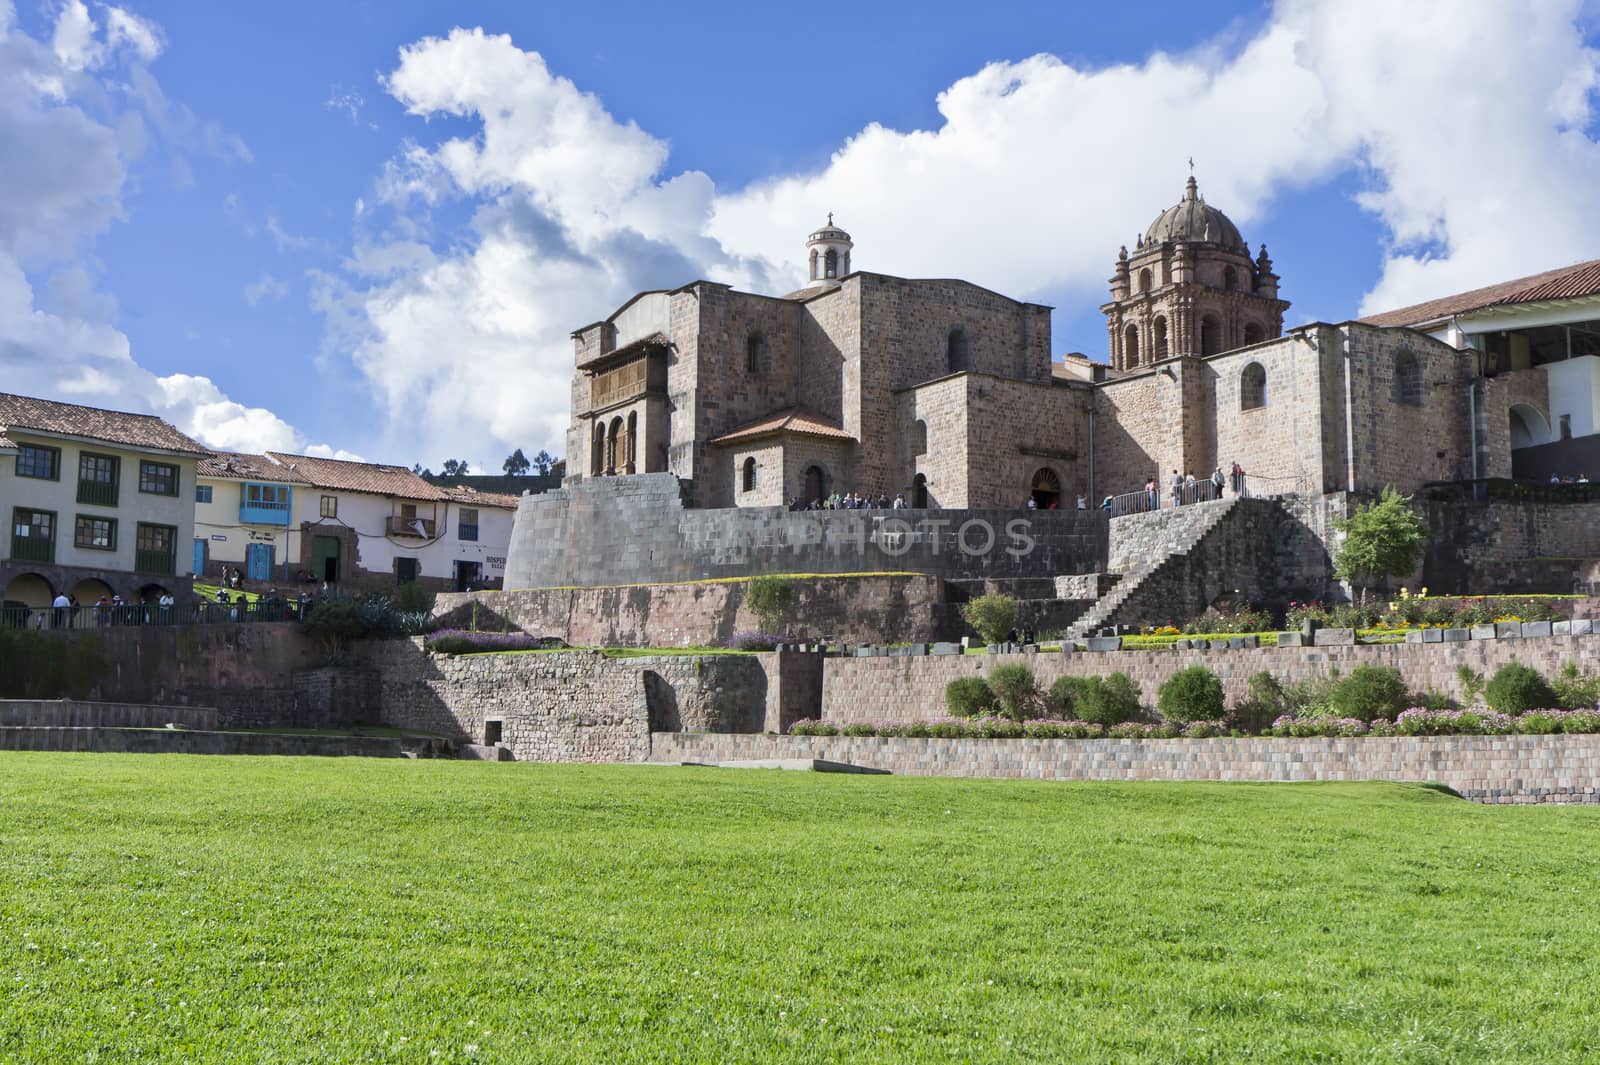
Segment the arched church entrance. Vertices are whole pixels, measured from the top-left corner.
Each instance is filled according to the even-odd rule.
[[[928,499],[927,478],[925,474],[919,473],[915,476],[912,489],[911,507],[917,509],[927,509],[929,505]]]
[[[1055,509],[1059,506],[1061,494],[1061,484],[1059,476],[1050,468],[1041,468],[1033,474],[1031,482],[1031,498],[1037,509]]]
[[[804,474],[804,484],[803,501],[807,504],[824,500],[827,494],[827,480],[825,472],[820,466],[814,465],[807,468]]]

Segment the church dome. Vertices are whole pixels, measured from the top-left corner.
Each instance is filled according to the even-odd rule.
[[[829,211],[827,224],[818,230],[811,233],[808,239],[807,244],[822,242],[852,243],[850,234],[833,224],[833,214]]]
[[[1230,248],[1246,248],[1245,244],[1237,228],[1224,213],[1210,206],[1198,197],[1197,183],[1191,175],[1187,183],[1184,198],[1177,204],[1165,210],[1149,227],[1144,238],[1144,244],[1185,241],[1217,243]]]

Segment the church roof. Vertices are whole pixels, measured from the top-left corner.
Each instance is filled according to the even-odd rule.
[[[733,430],[714,439],[709,443],[721,445],[736,443],[774,434],[787,433],[842,440],[854,440],[838,423],[819,414],[797,407],[772,414]]]
[[[671,347],[671,341],[665,334],[656,331],[610,350],[598,353],[576,364],[580,370],[606,362],[615,361],[635,353],[651,348]]]
[[[1183,200],[1163,211],[1146,231],[1144,241],[1146,245],[1168,241],[1191,241],[1216,243],[1230,247],[1245,248],[1245,243],[1237,228],[1223,212],[1207,204],[1198,197],[1196,180],[1192,176],[1188,179]]]
[[[1600,293],[1600,258],[1378,314],[1360,319],[1367,324],[1384,327],[1399,327],[1417,325],[1496,306],[1589,296]]]

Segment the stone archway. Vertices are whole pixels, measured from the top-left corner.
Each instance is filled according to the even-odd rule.
[[[808,505],[814,502],[820,502],[826,499],[828,486],[826,472],[819,465],[812,465],[805,470],[803,477],[803,486],[802,503]]]
[[[1508,414],[1509,422],[1510,448],[1514,450],[1550,442],[1552,438],[1549,423],[1539,409],[1527,404],[1518,404],[1511,407]]]
[[[1045,467],[1035,471],[1031,479],[1031,499],[1037,509],[1058,509],[1061,497],[1061,482],[1059,476],[1051,468]]]

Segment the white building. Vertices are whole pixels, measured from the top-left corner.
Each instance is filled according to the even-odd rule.
[[[195,507],[195,565],[214,577],[224,568],[241,568],[247,584],[332,583],[348,589],[390,587],[415,581],[436,590],[457,590],[475,582],[497,587],[503,577],[516,498],[464,488],[439,488],[403,467],[274,453],[259,455],[218,453],[200,465]]]
[[[156,416],[113,411],[0,393],[0,507],[10,519],[10,535],[0,539],[0,584],[7,609],[48,607],[57,595],[71,595],[84,607],[118,595],[127,603],[154,602],[165,591],[185,600],[191,592],[191,560],[185,548],[193,536],[196,465],[207,453],[202,446]]]

